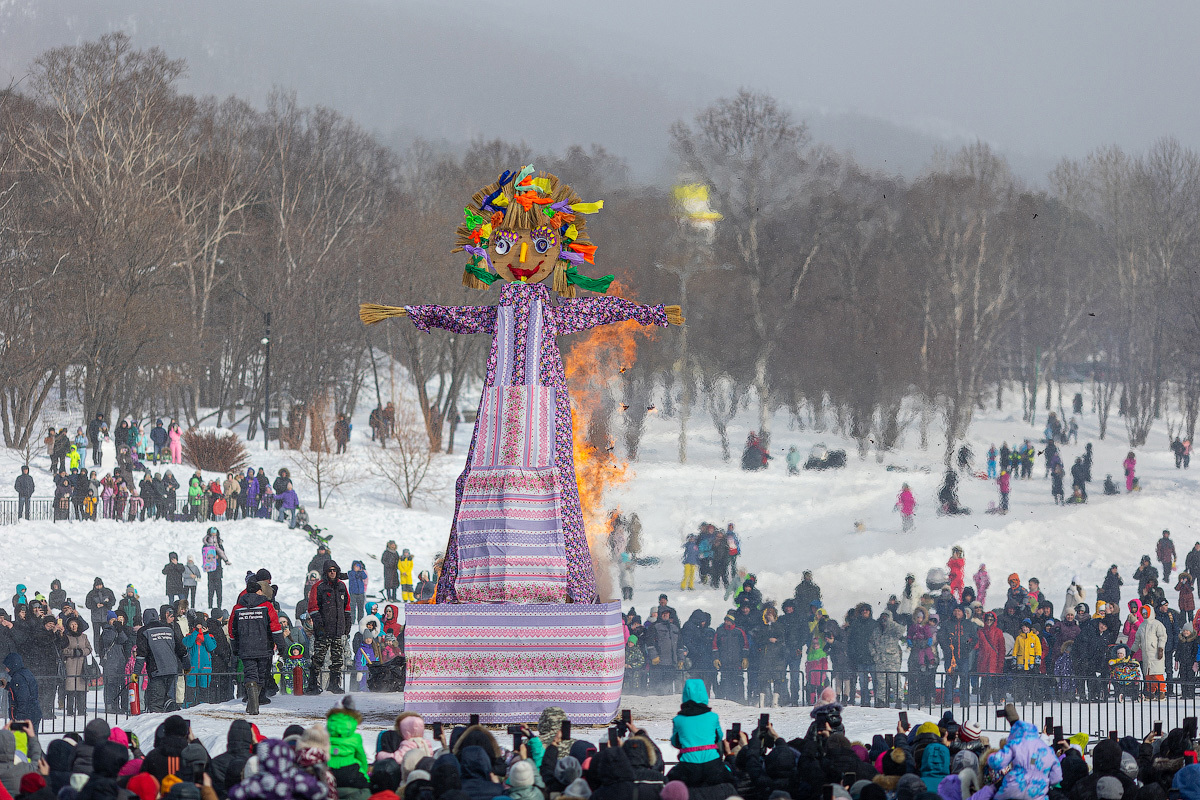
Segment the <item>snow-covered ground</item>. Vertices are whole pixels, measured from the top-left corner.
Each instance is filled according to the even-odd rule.
[[[1198,536],[1192,530],[1200,512],[1199,471],[1176,471],[1161,422],[1137,454],[1143,492],[1105,498],[1100,484],[1108,473],[1123,487],[1121,463],[1128,451],[1122,419],[1113,415],[1107,440],[1098,441],[1094,413],[1081,416],[1080,444],[1064,448],[1068,466],[1090,440],[1096,444],[1089,505],[1054,507],[1040,458],[1029,481],[1014,480],[1008,516],[981,513],[998,498],[994,483],[966,477],[959,498],[976,513],[954,519],[935,516],[935,494],[941,479],[941,446],[932,430],[929,450],[919,449],[915,427],[909,429],[899,447],[878,463],[873,454],[860,461],[852,442],[828,432],[796,429],[782,412],[773,420],[772,463],[763,473],[741,472],[738,457],[722,463],[716,432],[703,415],[693,417],[687,466],[676,463],[677,420],[652,414],[627,482],[608,492],[608,505],[641,516],[647,555],[659,557],[658,566],[639,568],[633,605],[644,613],[664,591],[683,615],[702,607],[719,619],[730,604],[719,590],[704,587],[680,595],[680,545],[700,522],[735,523],[743,541],[740,564],[756,574],[767,599],[790,597],[803,569],[812,569],[832,615],[838,616],[863,599],[881,609],[889,594],[900,592],[906,571],[922,577],[929,568],[944,565],[954,543],[964,547],[969,575],[986,562],[993,582],[988,605],[999,605],[1008,573],[1037,578],[1057,609],[1072,577],[1086,587],[1089,603],[1108,565],[1116,562],[1126,578],[1125,597],[1133,596],[1132,572],[1141,554],[1151,554],[1162,529],[1171,529],[1181,560]],[[9,592],[19,582],[46,593],[53,578],[61,579],[70,597],[81,602],[97,574],[118,593],[128,582],[137,586],[144,606],[166,601],[161,571],[170,550],[197,557],[207,523],[67,523],[33,522],[0,528],[6,547],[0,565],[0,587]],[[437,456],[435,479],[441,488],[415,510],[403,509],[385,482],[367,474],[370,440],[365,407],[357,417],[349,454],[360,476],[317,510],[314,487],[301,478],[287,452],[250,442],[251,463],[271,474],[288,465],[313,522],[331,531],[334,556],[345,569],[355,558],[367,562],[373,592],[382,583],[377,558],[390,538],[413,551],[418,570],[427,569],[446,542],[453,502],[453,479],[461,469],[470,432],[460,430],[456,454]],[[285,610],[300,600],[305,568],[315,550],[303,533],[266,520],[219,523],[233,565],[226,570],[225,607],[229,607],[245,571],[268,566],[280,588]],[[1035,427],[1021,421],[1016,404],[1001,413],[990,408],[978,414],[969,439],[980,468],[988,445],[1039,438],[1046,413],[1040,409]],[[817,442],[848,451],[846,469],[787,476],[783,458],[792,444],[805,453]],[[323,711],[333,700],[286,698],[264,710],[264,730]],[[676,700],[638,698],[632,707],[661,739],[677,706]],[[895,712],[856,709],[846,717],[851,733],[894,727]],[[905,480],[919,501],[915,531],[902,535],[894,498]],[[371,725],[387,722],[401,706],[399,696],[362,697]],[[751,408],[730,426],[735,452],[755,419]],[[39,496],[50,495],[47,457],[41,455],[33,465]],[[17,475],[19,454],[0,450],[0,477]],[[217,719],[237,712],[236,704],[194,712],[205,718]],[[154,716],[134,722],[135,730],[153,729]],[[778,711],[779,717],[808,716],[802,709]],[[12,496],[10,476],[0,486],[4,496]],[[745,709],[736,718],[751,724],[755,716]],[[174,469],[182,484],[191,469]],[[104,463],[110,469],[114,458],[109,448]]]

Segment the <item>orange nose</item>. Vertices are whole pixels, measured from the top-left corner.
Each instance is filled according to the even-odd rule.
[[[519,263],[525,263],[527,254],[528,243],[522,241],[521,248],[519,258]]]

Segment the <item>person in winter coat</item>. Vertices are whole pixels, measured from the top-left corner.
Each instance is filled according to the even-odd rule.
[[[1121,590],[1120,588],[1123,584],[1123,580],[1120,576],[1117,564],[1112,564],[1105,576],[1103,584],[1097,591],[1097,601],[1102,601],[1107,604],[1119,606],[1121,601]]]
[[[697,534],[689,534],[685,542],[681,559],[683,566],[683,574],[680,584],[680,590],[694,590],[697,572],[700,562],[700,555]]]
[[[103,580],[97,576],[94,580],[93,588],[87,595],[84,603],[90,613],[91,627],[97,650],[102,630],[108,619],[108,613],[113,610],[116,605],[116,598],[112,591],[104,586]]]
[[[885,611],[880,614],[875,628],[870,637],[869,646],[875,670],[874,683],[876,690],[875,707],[885,707],[894,704],[898,700],[900,676],[903,656],[902,643],[906,636],[906,629],[892,619],[889,612]]]
[[[335,423],[333,433],[337,447],[337,454],[345,453],[351,434],[351,426],[344,414],[339,414],[337,421]]]
[[[61,651],[65,669],[66,685],[66,713],[71,716],[86,714],[87,679],[83,677],[85,663],[93,651],[88,639],[81,630],[82,622],[78,617],[67,618],[64,633],[61,638]]]
[[[719,697],[741,703],[745,703],[745,688],[743,678],[743,671],[747,665],[749,654],[749,641],[744,631],[735,624],[735,616],[729,612],[725,617],[722,625],[715,631],[712,645],[713,667],[720,672],[716,692]],[[693,657],[694,664],[697,657]]]
[[[256,574],[247,578],[246,591],[239,599],[230,616],[228,631],[232,652],[240,658],[243,664],[248,714],[257,714],[259,705],[271,702],[266,695],[267,684],[270,679],[271,660],[274,652],[286,653],[287,647],[282,635],[282,630],[277,610],[263,593],[263,587]],[[339,671],[342,663],[336,662],[336,667]]]
[[[320,694],[320,675],[325,666],[326,655],[329,657],[329,687],[331,691],[341,693],[345,640],[352,628],[349,593],[345,583],[339,579],[340,569],[332,559],[327,559],[322,568],[322,579],[311,588],[308,598],[308,611],[316,640],[310,669],[308,694]]]
[[[1165,697],[1166,687],[1165,681],[1166,663],[1167,632],[1162,622],[1157,619],[1152,608],[1145,606],[1143,610],[1144,618],[1137,629],[1132,646],[1134,651],[1140,651],[1143,674],[1147,682],[1147,690],[1152,699],[1159,699]]]
[[[1175,589],[1179,593],[1178,606],[1181,614],[1186,622],[1192,622],[1195,608],[1194,578],[1187,570],[1178,574]]]
[[[12,719],[27,719],[33,724],[34,732],[38,730],[42,717],[42,709],[37,680],[30,670],[25,665],[20,652],[10,652],[2,660],[8,676],[3,682],[3,687],[8,693],[9,713]],[[6,763],[0,746],[0,764],[12,763],[11,752]],[[0,734],[9,732],[0,730]]]
[[[928,621],[928,613],[924,607],[918,606],[913,613],[913,620],[907,628],[907,641],[909,648],[909,660],[908,664],[910,693],[909,702],[922,702],[922,698],[933,698],[934,678],[937,666],[933,645],[936,640],[936,627]]]
[[[24,519],[28,521],[30,517],[31,498],[35,490],[34,482],[27,465],[22,465],[21,473],[14,482],[14,489],[18,496],[17,519]]]
[[[680,646],[682,651],[686,653],[686,659],[690,664],[684,663],[690,676],[699,678],[705,682],[706,687],[716,687],[716,673],[712,664],[712,648],[714,632],[711,626],[711,615],[697,608],[682,627],[680,634]]]
[[[118,612],[124,615],[128,625],[131,627],[143,618],[142,609],[136,588],[132,584],[128,584],[125,591],[120,600],[117,607]]]
[[[1003,676],[1007,647],[1003,632],[997,624],[997,615],[993,612],[987,612],[984,616],[984,624],[977,634],[975,644],[975,672],[983,677],[979,693],[983,702],[990,702],[994,699],[1002,699],[1005,694]]]
[[[15,732],[6,728],[0,731],[0,782],[8,796],[14,798],[22,796],[20,787],[26,775],[39,775],[39,763],[42,759],[42,749],[36,735],[28,735],[26,753],[18,754]]]
[[[236,719],[230,724],[227,734],[227,744],[225,752],[213,758],[210,764],[210,771],[213,789],[221,800],[227,797],[228,790],[240,782],[246,764],[253,755],[257,744],[251,723],[243,719]]]
[[[177,422],[172,421],[167,432],[168,443],[168,447],[172,464],[182,464],[182,438],[183,434],[182,430]]]
[[[1123,751],[1116,740],[1102,739],[1092,751],[1092,771],[1075,782],[1069,791],[1069,800],[1098,800],[1097,788],[1099,781],[1105,778],[1111,778],[1117,781],[1123,790],[1123,797],[1136,798],[1138,791],[1138,785],[1133,778],[1125,774],[1121,767]]]
[[[728,772],[721,758],[721,744],[724,734],[718,715],[709,709],[707,693],[701,680],[686,680],[683,688],[680,712],[673,718],[670,744],[679,750],[679,763],[667,777],[671,780],[680,780],[690,786],[704,786],[722,783]],[[732,783],[732,775],[727,781]]]
[[[809,621],[813,616],[815,609],[819,609],[821,604],[821,588],[814,582],[812,571],[806,570],[802,574],[802,580],[795,588],[793,595],[798,613],[802,614],[805,622]],[[817,601],[817,607],[813,607],[812,602]]]
[[[951,556],[947,563],[950,590],[956,601],[961,602],[962,591],[964,586],[965,561],[963,551],[961,547],[953,546]]]
[[[209,694],[211,675],[213,671],[212,656],[216,648],[216,640],[207,630],[207,615],[197,614],[197,623],[182,640],[188,653],[189,668],[186,678],[186,687],[195,691],[187,693],[194,700],[184,705],[189,706],[197,702],[207,702],[211,699]]]
[[[950,615],[942,624],[937,635],[938,643],[942,650],[944,668],[948,678],[946,686],[950,692],[957,683],[962,697],[970,697],[970,683],[971,663],[974,655],[977,626],[966,620],[963,608],[959,606],[953,609]]]
[[[400,558],[396,543],[393,539],[387,543],[386,548],[380,558],[380,562],[384,573],[384,595],[387,600],[397,601],[396,591],[400,584],[398,567]]]
[[[436,584],[432,579],[429,571],[421,571],[418,576],[418,580],[415,589],[416,598],[418,603],[428,604],[432,602],[435,596],[436,590]],[[631,594],[629,599],[633,599]]]
[[[997,480],[1000,496],[1000,500],[999,513],[1006,514],[1009,509],[1009,498],[1011,477],[1008,470],[1003,470]]]
[[[151,608],[143,611],[143,626],[137,633],[134,673],[140,675],[145,671],[149,677],[146,693],[145,710],[151,712],[171,711],[175,705],[173,690],[177,677],[182,673],[187,654],[182,638],[173,626],[160,619],[157,611]]]
[[[201,569],[196,565],[192,556],[188,556],[183,575],[184,599],[188,599],[189,607],[195,607],[196,601],[196,593],[201,577]]]
[[[1131,493],[1137,485],[1137,480],[1135,475],[1136,467],[1136,458],[1133,451],[1129,451],[1126,458],[1122,464],[1125,476],[1126,492]]]
[[[672,610],[668,609],[661,609],[656,620],[646,626],[647,634],[645,639],[647,655],[651,665],[650,674],[650,687],[652,692],[658,694],[666,694],[671,692],[675,675],[681,668],[682,662],[679,651],[681,630]]]
[[[785,634],[782,626],[778,622],[778,615],[773,607],[768,606],[762,613],[763,625],[755,631],[753,644],[757,662],[756,672],[760,705],[791,705],[785,676],[787,665],[787,647]]]
[[[125,669],[132,651],[132,635],[116,612],[109,612],[106,623],[100,630],[97,652],[99,653],[104,681],[105,712],[112,713],[124,712],[127,708],[129,699]]]
[[[348,590],[352,605],[353,621],[356,625],[365,615],[365,598],[368,581],[368,576],[364,562],[360,560],[354,560],[348,575]]]
[[[219,530],[215,527],[210,527],[206,533],[201,551],[201,565],[204,572],[207,576],[207,608],[219,608],[222,604],[223,564],[230,563],[221,543]]]
[[[1052,750],[1043,742],[1036,727],[1030,723],[1018,720],[1012,726],[1003,748],[989,756],[988,765],[996,773],[1008,768],[994,796],[996,800],[1032,800],[1047,797],[1050,786],[1062,782],[1062,772],[1059,761]]]
[[[63,683],[59,676],[62,663],[59,640],[63,631],[63,624],[46,615],[45,605],[35,599],[28,607],[29,619],[23,623],[14,625],[14,636],[18,649],[24,660],[24,664],[38,680],[40,690],[38,694],[43,718],[53,716],[55,709],[55,699],[58,693],[63,690]]]
[[[1139,596],[1144,592],[1147,584],[1151,580],[1157,580],[1159,576],[1157,568],[1153,567],[1149,555],[1143,555],[1138,566],[1133,576],[1138,582],[1138,592]]]
[[[856,607],[854,614],[850,619],[847,634],[847,649],[850,662],[859,687],[860,706],[867,707],[871,705],[870,689],[868,683],[870,674],[875,670],[869,642],[876,626],[871,607],[864,603]],[[852,676],[851,693],[845,702],[852,703],[854,690],[854,677]]]
[[[1027,618],[1021,621],[1020,633],[1015,637],[1012,649],[1012,656],[1016,671],[1026,676],[1031,676],[1040,672],[1044,653],[1041,637],[1033,631],[1033,622]],[[1031,677],[1018,681],[1017,687],[1020,695],[1027,699],[1032,699],[1034,686]]]
[[[1131,600],[1128,604],[1129,614],[1121,630],[1121,636],[1123,641],[1130,650],[1131,655],[1136,661],[1141,661],[1141,654],[1134,646],[1137,632],[1144,618],[1143,604],[1138,600]]]
[[[183,579],[185,568],[179,561],[177,553],[172,551],[169,555],[169,562],[162,568],[162,573],[165,577],[165,591],[169,603],[173,604],[176,600],[186,598]]]
[[[1163,530],[1161,536],[1156,545],[1156,557],[1162,568],[1162,581],[1163,585],[1167,585],[1170,579],[1171,573],[1175,565],[1176,557],[1175,545],[1170,538],[1170,530]]]
[[[904,483],[898,496],[895,508],[901,514],[902,522],[902,533],[908,533],[913,529],[914,525],[916,502],[912,492],[908,484]]]

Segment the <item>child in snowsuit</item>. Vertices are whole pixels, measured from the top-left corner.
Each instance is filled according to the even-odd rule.
[[[1009,509],[1010,474],[1007,470],[1001,472],[997,482],[999,487],[1000,497],[1000,508],[999,513],[1006,514]]]
[[[366,590],[369,578],[365,568],[365,564],[360,559],[352,562],[351,570],[348,576],[348,592],[350,596],[354,623],[358,623],[365,615],[365,600]]]
[[[1121,701],[1126,698],[1135,699],[1139,697],[1142,679],[1141,665],[1134,659],[1130,657],[1128,648],[1123,645],[1117,645],[1114,658],[1109,660],[1109,679],[1112,685],[1112,690]]]
[[[956,601],[961,602],[964,581],[965,561],[963,551],[960,546],[953,547],[951,556],[947,563],[949,574],[950,589]]]
[[[1123,463],[1123,466],[1126,479],[1126,492],[1132,492],[1137,484],[1135,473],[1136,467],[1136,459],[1134,453],[1130,451]]]
[[[398,565],[400,576],[400,585],[403,602],[413,602],[415,598],[413,592],[413,557],[409,549],[405,548],[402,553],[399,560]]]
[[[699,549],[698,538],[696,534],[689,534],[685,543],[682,559],[684,567],[683,578],[681,582],[681,590],[693,590],[697,571],[699,564]]]
[[[936,670],[939,662],[933,645],[936,634],[936,627],[927,621],[927,612],[922,608],[917,608],[913,614],[913,622],[909,624],[907,632],[907,642],[918,667],[923,671]]]
[[[980,604],[986,607],[986,595],[987,591],[990,586],[990,577],[986,569],[986,565],[982,562],[974,575],[973,579],[976,589],[977,599]]]

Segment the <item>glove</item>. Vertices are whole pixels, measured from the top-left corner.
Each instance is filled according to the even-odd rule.
[[[1160,647],[1159,649],[1158,647],[1156,658],[1160,660],[1164,659],[1164,649]]]
[[[741,667],[743,671],[748,670],[748,659],[743,658],[745,659],[742,659]]]
[[[932,647],[934,643],[934,639],[933,637],[929,637],[927,641],[927,645],[931,647]]]
[[[684,663],[683,661],[679,661],[676,665],[678,670],[682,671],[684,668]]]
[[[652,659],[652,665],[659,665],[661,661],[660,657],[656,657]]]
[[[721,667],[721,663],[719,659],[714,659],[713,664],[716,669],[720,669]]]
[[[1034,661],[1035,665],[1041,665],[1043,659],[1039,656],[1035,656],[1035,660]]]

